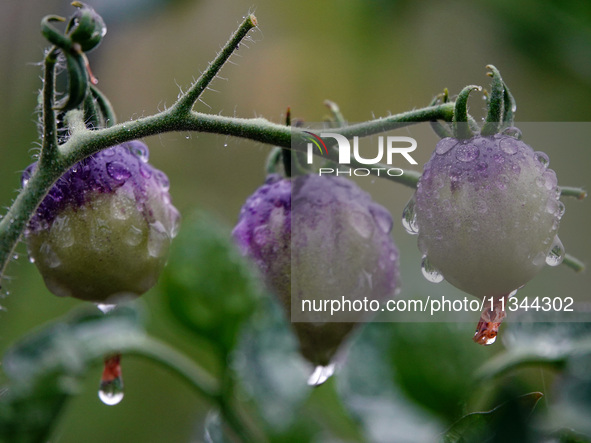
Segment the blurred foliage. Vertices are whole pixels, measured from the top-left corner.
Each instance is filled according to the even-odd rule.
[[[312,369],[299,354],[295,337],[278,305],[269,297],[262,298],[255,274],[239,255],[222,225],[212,216],[200,211],[187,219],[171,257],[171,264],[161,284],[175,319],[218,350],[223,372],[217,375],[221,392],[216,395],[213,385],[200,385],[203,376],[183,376],[209,400],[211,409],[203,424],[205,442],[234,442],[245,436],[230,418],[229,411],[243,420],[251,441],[285,442],[290,441],[454,442],[485,442],[591,441],[583,435],[591,435],[587,418],[591,412],[591,348],[589,324],[516,322],[505,328],[506,350],[489,359],[485,348],[470,343],[468,325],[440,323],[411,324],[397,323],[372,323],[359,328],[349,347],[338,356],[336,380],[312,389],[305,384]],[[8,442],[31,442],[47,439],[68,400],[80,392],[80,382],[94,365],[113,352],[142,355],[166,365],[181,375],[200,370],[159,347],[146,333],[137,303],[119,307],[105,315],[96,309],[80,308],[66,318],[25,336],[5,354],[3,366],[8,382],[0,398],[0,438]],[[510,376],[518,367],[548,366],[561,373],[553,389],[560,394],[543,408],[534,408],[543,395],[539,392],[518,392],[526,387],[519,383],[496,383],[490,390],[490,380]],[[207,315],[196,314],[193,306],[200,306]],[[228,298],[216,302],[216,294]]]

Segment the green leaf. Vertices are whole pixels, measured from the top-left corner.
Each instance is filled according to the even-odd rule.
[[[160,287],[165,296],[173,314],[178,321],[194,333],[212,343],[225,357],[234,347],[243,323],[252,313],[262,292],[259,281],[249,264],[232,242],[230,229],[207,213],[197,212],[183,222],[181,230],[172,247],[170,259],[162,275]]]
[[[537,392],[533,392],[507,402],[489,411],[471,413],[466,415],[451,426],[442,437],[442,443],[456,443],[506,441],[524,442],[526,437],[521,434],[523,430],[520,418],[527,418],[544,394]],[[500,438],[496,433],[502,433],[504,437]]]
[[[306,380],[312,368],[299,354],[297,342],[283,314],[274,301],[269,298],[254,315],[246,328],[234,355],[233,365],[241,378],[241,385],[256,404],[261,415],[271,431],[276,433],[287,430],[300,417],[303,403],[309,397],[311,390],[307,385]]]
[[[507,372],[522,366],[541,365],[561,369],[565,366],[570,356],[576,354],[591,354],[591,323],[561,322],[558,312],[554,314],[545,321],[545,317],[538,316],[531,318],[527,315],[522,315],[522,321],[508,323],[503,335],[503,341],[506,346],[507,350],[486,362],[477,372],[477,377],[482,380],[499,376]]]
[[[133,346],[144,337],[137,308],[130,306],[122,306],[105,315],[96,308],[91,309],[87,307],[77,310],[70,318],[43,328],[27,336],[15,345],[5,354],[2,367],[10,382],[0,399],[0,441],[13,442],[35,442],[47,440],[56,419],[69,397],[78,392],[80,379],[86,372],[89,366],[102,361],[105,355]]]
[[[388,333],[391,337],[390,353],[393,375],[400,388],[413,400],[451,423],[463,414],[465,404],[474,394],[474,371],[498,349],[476,345],[471,339],[475,326],[471,323],[429,323],[394,323],[390,325]]]
[[[232,439],[226,434],[219,411],[215,410],[211,410],[207,415],[205,420],[204,429],[204,443],[232,443]]]
[[[396,340],[392,333],[392,324],[382,323],[372,323],[365,326],[355,339],[340,373],[337,374],[337,387],[347,408],[360,423],[364,429],[367,441],[377,442],[410,441],[417,443],[435,441],[442,430],[439,420],[409,400],[394,382],[394,374],[389,359],[389,351],[390,341]]]

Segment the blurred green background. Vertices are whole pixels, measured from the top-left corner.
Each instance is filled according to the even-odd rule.
[[[354,122],[421,107],[447,86],[453,96],[466,84],[488,85],[485,64],[497,65],[518,102],[518,122],[591,122],[591,3],[574,1],[480,1],[336,0],[285,2],[266,0],[167,0],[87,0],[105,19],[109,31],[102,45],[88,57],[102,91],[110,98],[120,121],[151,114],[172,104],[180,91],[204,69],[246,13],[254,11],[260,25],[223,70],[218,78],[196,108],[201,111],[246,117],[262,116],[281,123],[288,105],[296,118],[319,122],[327,115],[322,103],[326,98],[337,102],[348,120]],[[161,369],[138,359],[124,359],[126,398],[118,407],[106,407],[95,398],[101,367],[89,376],[84,391],[69,404],[57,427],[54,442],[132,441],[199,442],[206,405],[181,382]],[[1,1],[0,7],[0,205],[8,207],[20,185],[20,174],[38,149],[35,110],[44,42],[38,29],[41,18],[48,14],[68,15],[73,11],[68,1],[48,0]],[[170,176],[173,201],[183,214],[199,207],[215,213],[232,226],[243,201],[264,180],[263,165],[269,147],[247,141],[205,134],[175,133],[148,138],[152,163]],[[0,301],[0,352],[28,331],[66,312],[82,302],[54,298],[46,289],[21,244],[18,259],[8,267],[7,297]],[[591,161],[588,125],[557,126],[577,135],[566,143],[559,133],[537,136],[535,148],[547,152],[562,184],[589,188]],[[149,331],[208,364],[208,351],[172,323],[156,289],[144,296],[149,308]],[[591,211],[588,202],[568,201],[560,236],[567,250],[587,262],[591,256],[591,243],[588,232]],[[590,275],[576,275],[563,267],[545,270],[523,290],[526,296],[588,294]],[[416,242],[396,224],[393,235],[402,254],[402,275],[405,292],[422,294],[435,289],[421,277]],[[388,329],[401,332],[400,347],[393,353],[401,363],[413,351],[428,359],[436,345],[426,338],[433,325],[405,324]],[[369,183],[377,199],[398,218],[412,190],[388,183]],[[452,334],[450,340],[463,340],[458,348],[484,359],[502,349],[502,342],[484,351],[470,341],[473,325],[465,326],[466,334]],[[335,400],[320,391],[315,408],[328,416]],[[544,372],[528,376],[531,390],[546,390]],[[415,159],[426,162],[434,145],[420,144]],[[445,283],[436,288],[439,294],[459,294]],[[473,97],[470,110],[477,116],[482,116],[478,100]],[[420,137],[435,143],[425,124]],[[534,134],[523,139],[533,145]]]

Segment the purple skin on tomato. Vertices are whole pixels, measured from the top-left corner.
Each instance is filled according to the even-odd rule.
[[[171,240],[177,234],[180,214],[171,203],[168,177],[148,163],[148,149],[143,142],[133,141],[106,149],[77,163],[55,183],[30,220],[25,235],[30,256],[40,271],[49,290],[57,296],[70,296],[85,300],[103,303],[114,301],[118,298],[139,296],[154,285],[166,261]],[[22,182],[25,187],[36,166],[36,162],[23,171]]]
[[[555,172],[548,168],[549,160],[545,153],[535,151],[520,139],[520,131],[516,128],[508,128],[504,133],[486,137],[478,136],[465,140],[446,138],[439,141],[431,158],[425,167],[414,197],[414,220],[407,214],[407,229],[418,234],[418,246],[424,257],[423,266],[425,275],[436,276],[440,275],[457,288],[480,298],[493,298],[500,307],[498,301],[524,285],[539,272],[545,264],[556,265],[561,262],[564,251],[557,233],[564,206],[559,200],[560,193]],[[496,308],[491,312],[484,312],[474,341],[484,344],[493,343],[504,314]]]
[[[390,235],[393,220],[386,209],[372,201],[370,196],[351,181],[340,177],[308,175],[284,179],[272,174],[263,186],[248,198],[240,213],[239,221],[233,232],[234,237],[244,254],[252,258],[270,289],[290,315],[304,356],[313,363],[319,365],[328,365],[342,342],[356,324],[367,320],[369,312],[330,312],[331,301],[374,301],[378,303],[395,295],[398,284],[398,252]],[[324,311],[302,312],[302,304],[310,301],[309,306],[329,306]]]

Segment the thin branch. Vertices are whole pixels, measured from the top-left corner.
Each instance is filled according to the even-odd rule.
[[[164,366],[185,380],[198,394],[215,403],[219,403],[219,387],[216,380],[192,360],[165,343],[151,337],[146,336],[125,351],[126,355],[134,354],[151,360]]]
[[[54,47],[45,55],[44,68],[44,81],[42,94],[43,100],[42,110],[43,126],[43,134],[41,156],[41,162],[51,161],[55,155],[58,147],[57,130],[56,116],[54,108],[55,86],[55,70],[56,66],[58,49]]]
[[[575,257],[567,253],[564,257],[562,263],[564,265],[570,268],[576,272],[581,272],[585,270],[585,265],[582,261]]]
[[[587,196],[587,191],[581,188],[575,187],[561,186],[560,189],[560,195],[566,197],[574,197],[578,199],[578,200],[582,200],[586,198]]]
[[[223,66],[238,47],[251,29],[257,26],[257,19],[253,14],[249,14],[221,50],[205,71],[191,87],[177,102],[173,107],[174,111],[184,114],[188,114],[197,100],[198,100],[203,92],[213,80]]]

